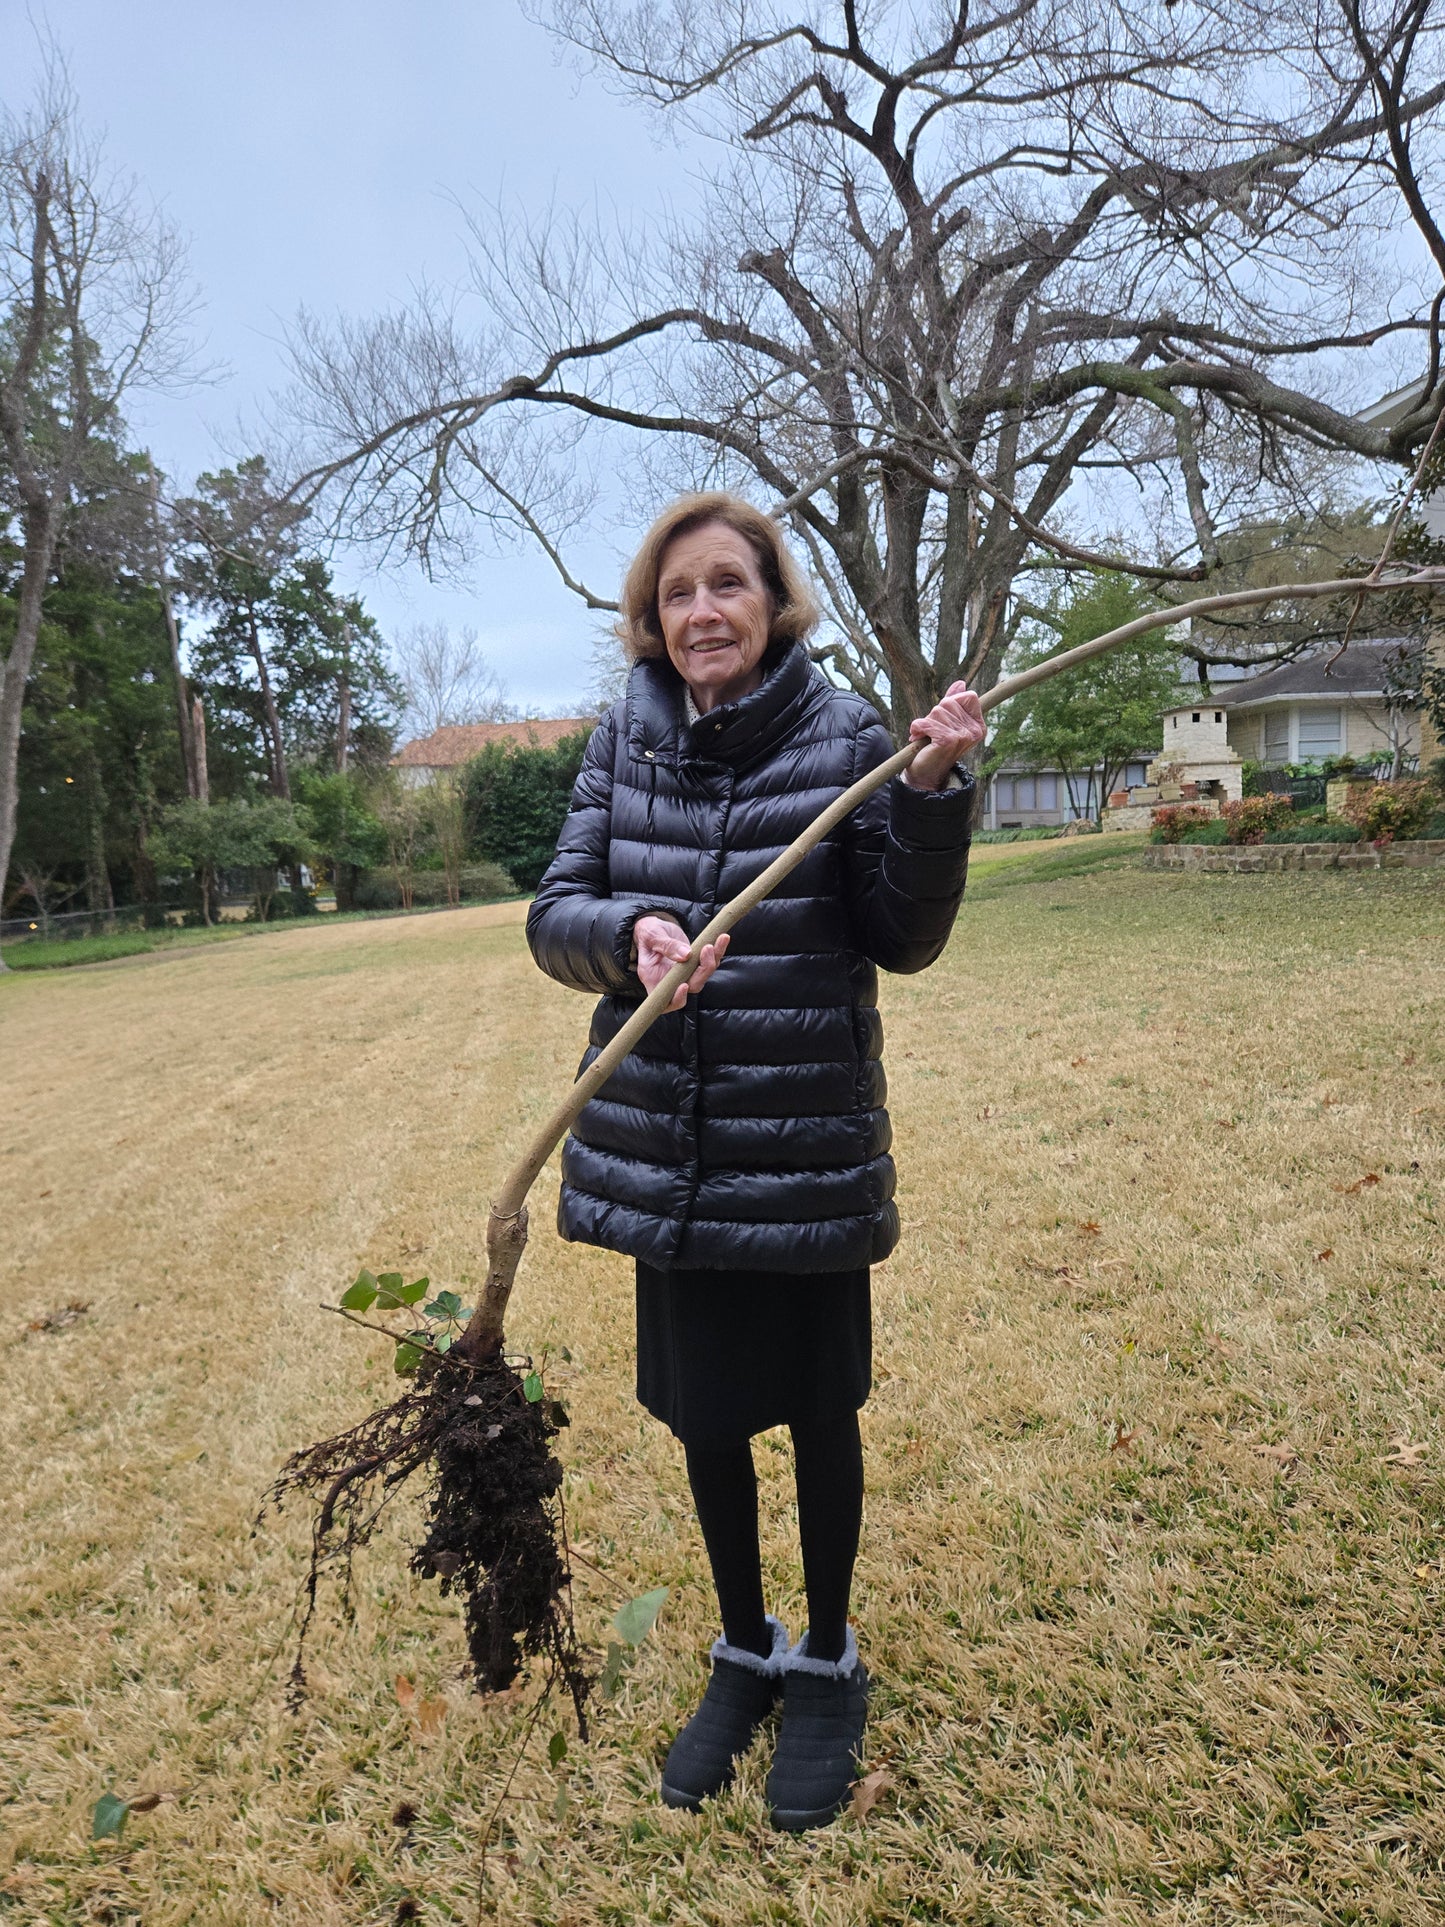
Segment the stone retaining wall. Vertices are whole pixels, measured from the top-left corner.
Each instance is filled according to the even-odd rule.
[[[1445,840],[1416,840],[1395,843],[1379,853],[1369,843],[1338,843],[1266,844],[1238,846],[1177,844],[1148,846],[1143,854],[1144,867],[1156,870],[1249,873],[1329,869],[1362,870],[1408,867],[1445,867]]]

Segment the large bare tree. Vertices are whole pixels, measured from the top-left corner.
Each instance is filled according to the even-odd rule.
[[[817,654],[900,724],[962,672],[983,690],[997,681],[1031,570],[1098,560],[1088,529],[1140,519],[1157,534],[1124,563],[1165,586],[1203,580],[1222,565],[1221,532],[1307,502],[1341,457],[1404,462],[1428,432],[1445,395],[1439,344],[1445,253],[1431,210],[1429,144],[1442,101],[1441,26],[1425,0],[916,0],[555,0],[549,22],[617,87],[686,122],[722,160],[698,207],[651,233],[606,232],[568,218],[474,220],[476,317],[427,299],[380,319],[300,323],[295,342],[300,412],[316,451],[306,489],[327,493],[341,526],[443,564],[482,528],[525,532],[594,608],[611,606],[568,566],[567,538],[610,490],[637,511],[678,484],[738,484],[771,501],[808,551],[832,618]],[[1358,418],[1384,349],[1419,389],[1388,424]],[[1404,272],[1393,237],[1408,220],[1425,242],[1425,274]]]
[[[135,387],[176,379],[184,367],[184,333],[192,302],[181,245],[165,223],[143,206],[136,189],[107,175],[97,150],[80,137],[69,89],[57,68],[34,112],[26,119],[0,121],[0,529],[18,532],[20,571],[15,628],[0,670],[0,881],[6,874],[16,829],[17,767],[22,711],[48,585],[69,518],[95,473],[113,466],[123,398]]]

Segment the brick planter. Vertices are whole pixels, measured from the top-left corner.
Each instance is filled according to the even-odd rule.
[[[1155,870],[1215,873],[1267,873],[1289,871],[1334,869],[1366,871],[1412,867],[1445,869],[1445,840],[1398,841],[1379,853],[1369,843],[1324,843],[1243,845],[1150,845],[1143,853],[1144,867]]]

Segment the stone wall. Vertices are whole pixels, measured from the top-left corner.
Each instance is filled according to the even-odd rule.
[[[1144,867],[1157,870],[1217,873],[1256,873],[1324,869],[1369,870],[1406,867],[1445,868],[1445,839],[1396,842],[1378,853],[1370,843],[1265,844],[1236,846],[1218,845],[1150,845],[1143,853]]]

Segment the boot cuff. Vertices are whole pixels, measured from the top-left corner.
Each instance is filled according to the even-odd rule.
[[[808,1634],[806,1630],[797,1643],[790,1648],[781,1664],[781,1672],[807,1674],[830,1679],[847,1679],[853,1674],[859,1659],[853,1628],[847,1627],[845,1631],[845,1649],[840,1659],[832,1661],[811,1657],[807,1651]]]
[[[711,1656],[714,1661],[721,1659],[747,1671],[771,1678],[779,1674],[790,1653],[789,1635],[785,1626],[772,1615],[767,1615],[766,1622],[772,1638],[772,1650],[765,1658],[748,1649],[738,1648],[729,1644],[725,1637],[719,1637],[712,1646]]]

